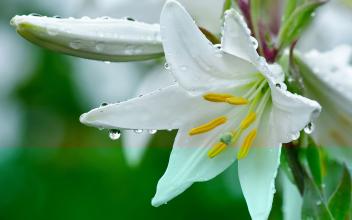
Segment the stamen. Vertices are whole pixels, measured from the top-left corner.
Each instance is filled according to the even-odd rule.
[[[254,140],[257,134],[257,130],[255,129],[254,129],[247,135],[243,143],[239,152],[238,151],[237,159],[239,160],[245,158],[248,154],[250,147],[251,147]]]
[[[244,98],[240,97],[229,97],[231,98],[227,98],[226,101],[228,103],[234,105],[244,105],[248,103],[248,100]]]
[[[189,135],[194,135],[204,133],[209,131],[227,122],[227,117],[223,116],[221,116],[209,122],[198,127],[194,128],[189,131]]]
[[[217,143],[213,146],[211,150],[208,151],[208,156],[209,158],[213,158],[218,155],[225,150],[227,146],[226,144],[222,142],[219,142]]]
[[[240,125],[240,129],[244,130],[245,129],[246,129],[255,121],[256,117],[256,113],[254,112],[250,112],[246,117],[241,123]]]
[[[231,94],[227,94],[223,93],[225,94],[212,93],[209,93],[204,95],[203,94],[203,98],[207,100],[207,101],[216,102],[226,102],[226,99],[233,97]]]

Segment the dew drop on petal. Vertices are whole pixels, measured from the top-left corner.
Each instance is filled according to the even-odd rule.
[[[291,140],[297,140],[300,136],[300,132],[296,132],[298,133],[293,134],[291,138],[293,139]]]
[[[37,13],[33,13],[29,14],[29,16],[42,17],[42,15]]]
[[[53,18],[61,19],[62,17],[58,15],[54,15]]]
[[[109,138],[112,140],[116,140],[120,138],[121,134],[120,130],[116,129],[112,129],[110,130],[109,131]]]
[[[140,134],[144,131],[141,129],[136,129],[133,131],[137,134]]]
[[[321,199],[320,201],[319,199],[316,203],[317,206],[321,205],[322,203]]]
[[[108,105],[108,103],[105,103],[105,102],[101,104],[100,107],[103,107]]]
[[[254,48],[257,49],[258,47],[258,41],[253,37],[250,38]]]
[[[173,129],[167,129],[167,131],[171,132]]]
[[[310,124],[309,122],[305,128],[304,127],[304,132],[307,134],[311,134],[314,130],[315,127],[313,123],[311,121]]]
[[[157,130],[153,129],[148,131],[149,134],[153,134],[157,133]]]
[[[129,21],[134,21],[136,20],[130,17],[126,17],[125,19]]]
[[[108,61],[104,61],[105,64],[110,64],[112,62]]]

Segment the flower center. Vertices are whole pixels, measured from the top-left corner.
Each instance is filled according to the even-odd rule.
[[[236,129],[232,130],[221,135],[218,142],[208,151],[209,158],[213,158],[223,152],[227,147],[235,145],[243,135],[245,133],[246,133],[239,151],[237,155],[237,159],[242,159],[246,157],[257,135],[260,119],[262,116],[266,105],[270,97],[270,89],[266,80],[262,77],[260,77],[248,90],[243,96],[237,96],[225,93],[208,93],[203,95],[204,99],[210,102],[221,103],[225,103],[236,106],[249,105],[246,115],[239,124]],[[222,116],[194,128],[189,131],[190,136],[201,134],[212,130],[228,122],[229,120],[226,116]]]

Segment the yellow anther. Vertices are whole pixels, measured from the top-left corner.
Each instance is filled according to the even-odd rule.
[[[255,120],[256,118],[256,113],[254,112],[250,112],[243,121],[242,121],[240,125],[240,129],[244,130],[245,129],[249,127]]]
[[[203,95],[204,96],[202,97],[208,101],[215,102],[226,102],[226,99],[233,97],[231,94],[223,94],[213,93],[210,93]]]
[[[189,131],[189,135],[194,135],[204,133],[209,131],[227,122],[227,117],[223,116],[221,116],[209,122],[198,127],[194,128]]]
[[[218,155],[225,150],[227,146],[226,144],[222,142],[219,142],[217,143],[213,146],[211,150],[208,151],[208,156],[209,158],[213,158]]]
[[[254,140],[257,134],[257,131],[258,130],[254,129],[246,136],[244,141],[239,152],[238,151],[237,158],[239,160],[245,158],[248,154],[250,147],[251,147]]]
[[[248,100],[244,98],[240,97],[229,97],[231,98],[227,98],[226,101],[228,103],[234,105],[244,105],[248,103]]]

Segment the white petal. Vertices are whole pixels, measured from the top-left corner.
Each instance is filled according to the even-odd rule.
[[[219,34],[220,32],[221,22],[221,18],[223,10],[224,0],[204,0],[200,1],[180,0],[178,1],[187,9],[199,26],[204,28],[213,33],[214,34]]]
[[[130,166],[135,166],[139,164],[142,158],[148,143],[153,136],[146,132],[138,134],[134,132],[128,131],[123,131],[122,142],[123,140],[123,151],[127,161]],[[159,88],[165,87],[173,83],[173,79],[171,75],[165,69],[161,64],[151,70],[146,74],[137,91],[136,95],[149,93]]]
[[[124,19],[110,19],[98,18],[94,19],[84,18],[79,19],[69,18],[64,19],[32,16],[16,16],[11,20],[11,24],[16,27],[18,33],[28,40],[43,47],[60,52],[79,57],[98,60],[109,61],[125,61],[149,59],[159,57],[163,55],[163,51],[159,34],[160,26],[155,24],[148,24],[135,21],[131,21]]]
[[[256,51],[256,47],[258,46],[258,42],[250,35],[250,31],[242,16],[237,12],[233,9],[226,12],[225,16],[225,20],[223,32],[222,45],[223,50],[229,53],[247,60],[251,62],[256,62],[259,57],[258,53]]]
[[[311,122],[314,122],[319,115],[321,110],[321,106],[317,102],[296,94],[293,94],[283,88],[277,88],[271,81],[269,84],[271,88],[272,100],[273,104],[272,111],[273,130],[277,131],[273,137],[276,143],[287,143],[297,138],[297,136],[301,130]]]
[[[195,182],[206,181],[213,178],[219,174],[232,164],[235,160],[238,148],[230,147],[215,157],[210,159],[207,154],[213,145],[218,142],[221,134],[230,130],[233,129],[234,123],[227,123],[223,126],[201,135],[191,136],[188,133],[190,129],[205,122],[204,120],[199,120],[188,124],[188,125],[180,129],[175,140],[174,146],[170,156],[169,163],[166,171],[162,178],[159,181],[157,187],[157,191],[152,201],[152,206],[159,206],[166,203],[183,192]],[[228,117],[234,116],[235,114],[231,113]]]
[[[192,96],[176,84],[175,84],[124,102],[113,104],[95,109],[94,109],[87,113],[82,115],[80,119],[82,123],[92,126],[107,128],[142,129],[155,129],[159,130],[168,129],[176,129],[181,127],[188,122],[198,118],[208,118],[209,114],[225,112],[232,108],[232,106],[222,103],[216,104],[209,102],[198,96]]]
[[[255,140],[252,147],[249,152],[248,156],[238,161],[238,170],[241,187],[252,219],[267,219],[269,215],[272,206],[273,196],[275,192],[275,180],[280,160],[281,144],[274,141],[276,140],[270,137],[275,135],[278,131],[273,128],[273,120],[270,118],[272,109],[270,105],[268,105],[261,120],[258,130],[257,138]]]
[[[216,87],[220,85],[225,86],[235,82],[228,80],[236,78],[236,80],[247,79],[252,76],[252,74],[258,71],[247,61],[235,56],[225,53],[212,45],[201,32],[185,9],[177,1],[168,1],[164,7],[161,16],[161,32],[166,59],[171,68],[171,70],[180,85],[191,91],[209,89],[209,87]]]
[[[301,212],[303,201],[303,200],[296,186],[292,183],[290,181],[284,173],[280,173],[283,189],[283,208],[284,220],[295,220],[302,219],[301,216]]]

